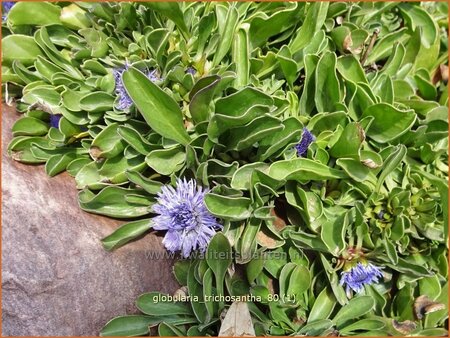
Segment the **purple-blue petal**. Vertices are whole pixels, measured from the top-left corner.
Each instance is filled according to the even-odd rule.
[[[169,185],[163,186],[158,194],[157,203],[152,206],[153,212],[157,214],[153,219],[153,228],[156,230],[168,230],[163,242],[169,251],[176,251],[181,250],[182,257],[188,257],[193,251],[197,250],[204,252],[209,242],[214,235],[217,229],[221,229],[222,226],[213,215],[210,214],[205,205],[204,201],[204,197],[207,191],[202,187],[197,185],[194,180],[178,179],[176,189]]]
[[[295,147],[297,151],[297,156],[301,157],[305,155],[309,147],[315,140],[315,138],[313,134],[305,127],[302,132],[301,140],[300,141]]]
[[[59,122],[62,117],[62,115],[57,115],[51,114],[50,117],[50,123],[51,127],[59,129]]]
[[[351,289],[356,292],[359,293],[364,289],[364,285],[370,285],[374,283],[377,283],[379,278],[383,276],[380,268],[370,263],[369,264],[365,264],[358,262],[356,266],[353,267],[349,270],[341,273],[340,285],[346,285],[346,289],[347,293]]]
[[[15,4],[17,2],[9,1],[3,1],[2,4],[2,20],[6,20],[7,15],[11,9]]]
[[[193,67],[187,67],[186,72],[188,74],[195,75],[196,71]]]
[[[130,66],[129,64],[125,64],[125,66],[120,68],[113,69],[113,74],[115,82],[115,92],[119,99],[115,107],[119,110],[127,110],[132,106],[133,102],[128,93],[123,83],[122,77],[125,70],[127,70]],[[146,76],[153,82],[157,81],[161,79],[158,74],[157,70],[153,70],[146,73]]]

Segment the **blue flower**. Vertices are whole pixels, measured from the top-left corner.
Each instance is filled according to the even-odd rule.
[[[51,127],[59,129],[59,122],[62,116],[63,115],[57,115],[51,114],[50,117],[50,123]]]
[[[193,67],[189,67],[186,69],[186,73],[188,74],[195,75],[196,71]]]
[[[120,110],[125,110],[130,108],[133,103],[132,99],[130,97],[127,92],[125,87],[123,84],[122,78],[123,72],[129,68],[129,66],[127,63],[123,68],[117,68],[113,70],[113,74],[115,81],[115,90],[116,94],[119,98],[118,104],[115,107]],[[146,73],[146,76],[153,82],[161,80],[156,70],[153,70]]]
[[[188,181],[185,179],[177,179],[177,184],[176,189],[169,185],[163,186],[161,190],[158,194],[157,203],[153,205],[153,211],[158,215],[153,218],[153,229],[158,230],[168,230],[162,242],[169,252],[181,251],[182,256],[186,258],[190,255],[192,251],[198,249],[203,253],[214,234],[216,229],[222,228],[214,216],[210,214],[205,205],[204,198],[208,190],[196,185],[196,182],[192,179]]]
[[[116,94],[119,98],[119,102],[116,106],[117,109],[122,110],[128,109],[133,103],[132,99],[129,96],[123,84],[122,77],[124,71],[129,67],[127,63],[124,68],[117,68],[113,70],[113,73],[115,81],[115,90]]]
[[[297,155],[300,157],[305,155],[311,143],[315,142],[315,138],[313,134],[305,127],[306,128],[303,128],[301,140],[295,147],[297,151]]]
[[[153,82],[159,81],[163,79],[159,76],[157,69],[149,71],[148,70],[147,74],[146,74],[149,79]]]
[[[4,1],[6,2],[2,2],[2,20],[6,20],[7,15],[8,13],[15,4],[15,2],[11,1]]]
[[[380,268],[370,263],[365,264],[358,262],[356,266],[352,267],[350,270],[341,272],[341,277],[340,284],[342,285],[346,284],[346,290],[348,294],[350,288],[357,293],[361,292],[366,284],[369,285],[373,283],[377,283],[379,278],[383,276]]]

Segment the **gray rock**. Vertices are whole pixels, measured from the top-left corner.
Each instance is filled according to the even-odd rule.
[[[10,159],[6,153],[7,144],[11,138],[11,126],[19,116],[15,111],[3,105],[2,205],[2,336],[54,335],[97,335],[105,323],[115,316],[137,312],[134,303],[137,296],[148,291],[174,292],[178,286],[172,274],[173,261],[169,259],[149,259],[149,252],[165,254],[160,235],[150,234],[111,253],[106,252],[99,241],[123,222],[83,212],[79,207],[74,180],[66,173],[50,179],[45,173],[42,166],[23,165]]]

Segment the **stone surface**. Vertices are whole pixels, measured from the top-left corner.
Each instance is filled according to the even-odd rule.
[[[104,251],[99,240],[111,232],[123,222],[83,212],[79,207],[74,180],[65,172],[51,179],[46,175],[42,166],[23,165],[10,159],[6,153],[7,144],[11,138],[11,126],[20,115],[2,103],[2,190],[3,194],[2,207],[2,336],[13,336],[97,335],[104,324],[114,316],[137,312],[133,302],[139,294],[150,291],[173,292],[179,287],[172,275],[173,260],[167,259],[149,259],[149,252],[165,253],[160,236],[150,234],[111,253]]]

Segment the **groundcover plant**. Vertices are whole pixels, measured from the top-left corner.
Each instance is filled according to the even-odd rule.
[[[447,335],[448,263],[447,259],[448,185],[447,3],[353,2],[187,2],[75,2],[3,2],[2,91],[7,104],[14,100],[23,116],[15,123],[8,151],[13,160],[31,164],[45,163],[45,170],[51,177],[65,170],[76,180],[81,210],[130,221],[102,240],[105,249],[112,250],[152,230],[160,234],[166,249],[180,258],[174,265],[174,274],[181,287],[173,296],[154,291],[140,296],[135,304],[142,314],[118,317],[105,324],[101,335],[212,335],[223,334],[380,336],[395,335]]]

